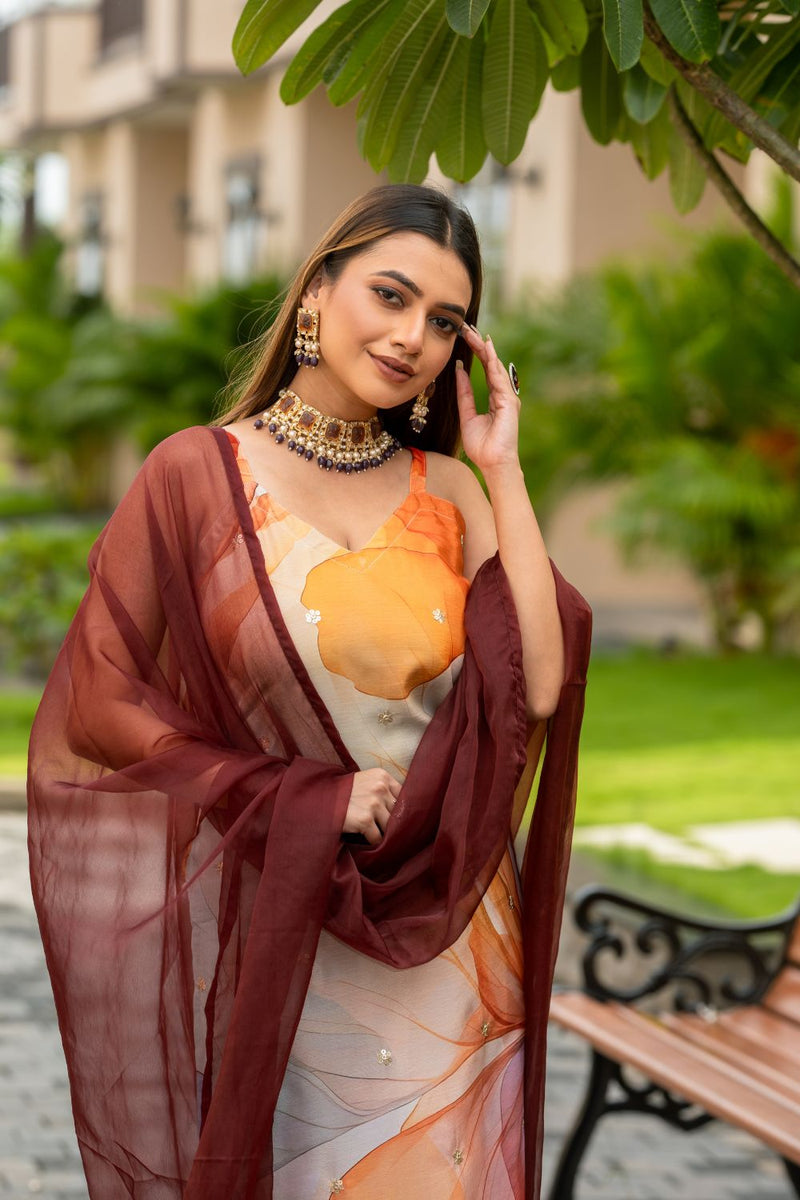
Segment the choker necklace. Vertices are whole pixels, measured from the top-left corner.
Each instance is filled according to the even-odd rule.
[[[287,448],[309,462],[316,456],[319,468],[347,474],[358,473],[370,468],[378,468],[402,448],[402,444],[392,435],[384,430],[376,415],[367,421],[347,420],[326,415],[303,401],[289,388],[279,391],[278,400],[252,423],[255,429],[266,428],[277,444],[286,444]]]

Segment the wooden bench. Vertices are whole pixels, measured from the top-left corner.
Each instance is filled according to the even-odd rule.
[[[587,1041],[593,1049],[587,1092],[574,1127],[564,1147],[549,1200],[572,1200],[579,1166],[598,1118],[616,1112],[651,1113],[687,1133],[717,1118],[750,1133],[781,1156],[795,1193],[800,1198],[800,899],[790,912],[766,922],[705,923],[654,907],[610,890],[592,886],[577,894],[573,915],[576,925],[590,937],[582,961],[584,988],[554,994],[550,1018]]]

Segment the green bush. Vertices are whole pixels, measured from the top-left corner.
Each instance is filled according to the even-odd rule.
[[[89,550],[99,531],[97,522],[61,523],[39,521],[4,528],[0,533],[0,578],[4,580],[0,598],[0,672],[19,673],[38,679],[46,678],[88,582],[86,562]]]

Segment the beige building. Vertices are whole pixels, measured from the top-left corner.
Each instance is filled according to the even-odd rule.
[[[69,0],[37,8],[0,30],[0,147],[34,157],[56,152],[66,166],[66,202],[60,230],[68,242],[68,268],[81,291],[102,293],[123,313],[145,313],[156,308],[159,289],[189,290],[224,277],[240,281],[268,267],[291,268],[345,203],[377,180],[357,154],[353,108],[333,109],[321,89],[298,106],[286,107],[279,98],[280,70],[308,31],[299,31],[272,64],[244,80],[233,63],[230,40],[244,0]],[[548,92],[520,159],[508,171],[488,164],[476,181],[458,191],[480,225],[495,298],[510,300],[531,282],[553,284],[612,255],[635,255],[666,245],[677,220],[663,178],[653,185],[643,178],[627,146],[596,147],[583,127],[577,95]],[[627,571],[592,522],[608,507],[604,493],[572,499],[557,516],[549,533],[554,553],[609,616],[610,628],[623,628],[649,605],[654,635],[676,632],[703,636],[696,591],[690,580],[672,570]],[[703,224],[719,212],[715,201],[708,197],[690,221]],[[319,22],[340,0],[324,0],[312,18]]]

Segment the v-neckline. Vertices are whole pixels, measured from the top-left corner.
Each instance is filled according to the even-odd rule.
[[[388,515],[361,546],[354,548],[348,547],[325,533],[304,518],[287,508],[261,483],[255,478],[249,460],[241,451],[241,441],[235,433],[223,428],[237,459],[237,468],[240,460],[245,463],[251,480],[256,489],[261,489],[260,494],[266,496],[269,504],[285,517],[287,516],[299,522],[328,544],[345,554],[358,555],[369,549],[386,527],[407,505],[411,497],[425,491],[423,474],[423,488],[414,489],[414,481],[418,470],[416,457],[413,451],[409,471],[408,489],[403,499]],[[230,442],[231,437],[236,439],[236,448]]]

